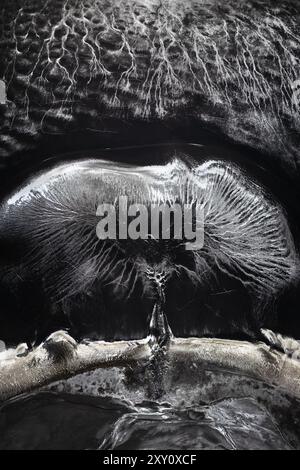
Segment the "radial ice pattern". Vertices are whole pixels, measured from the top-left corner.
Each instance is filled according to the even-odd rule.
[[[275,295],[296,279],[298,272],[298,260],[291,233],[283,211],[279,204],[271,199],[259,185],[253,182],[237,167],[227,162],[219,161],[207,161],[198,166],[190,168],[177,158],[165,166],[132,167],[97,160],[81,161],[60,166],[37,177],[9,198],[2,208],[1,235],[7,234],[15,240],[22,240],[27,251],[24,267],[42,274],[46,288],[59,297],[68,297],[79,292],[85,292],[95,283],[111,283],[126,289],[129,296],[133,293],[136,283],[151,266],[149,251],[156,251],[154,268],[179,274],[184,270],[196,285],[221,272],[240,280],[260,303]],[[188,255],[194,258],[193,268],[177,258],[176,253],[183,250],[187,240],[154,240],[99,240],[96,235],[96,226],[99,219],[96,215],[98,203],[118,204],[118,197],[126,195],[131,203],[156,204],[166,203],[170,205],[176,202],[182,204],[196,203],[202,206],[204,213],[204,246]]]
[[[205,240],[203,250],[195,253],[198,274],[200,278],[205,260],[209,260],[209,265],[216,265],[220,270],[238,278],[261,296],[272,296],[285,285],[297,276],[297,257],[291,234],[282,208],[268,197],[260,186],[250,181],[237,167],[216,161],[209,161],[195,169],[187,185],[198,188],[197,197],[204,207],[205,233]]]

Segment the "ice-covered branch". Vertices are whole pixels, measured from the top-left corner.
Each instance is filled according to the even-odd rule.
[[[5,400],[25,392],[28,392],[58,380],[66,379],[77,374],[98,368],[119,367],[136,367],[147,364],[152,355],[151,348],[147,339],[136,341],[122,341],[107,343],[98,341],[78,344],[64,332],[56,332],[37,348],[26,355],[19,357],[14,351],[9,354],[5,352],[0,354],[0,400]],[[239,341],[201,338],[191,338],[187,339],[177,338],[170,340],[166,354],[166,359],[171,366],[170,370],[183,362],[192,362],[208,370],[223,370],[227,372],[246,376],[276,387],[285,392],[300,399],[300,362],[262,343],[252,343]]]

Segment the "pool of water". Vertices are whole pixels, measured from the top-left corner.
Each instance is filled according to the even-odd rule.
[[[208,404],[189,405],[164,402],[146,401],[135,403],[126,400],[108,396],[97,397],[47,391],[37,393],[20,397],[3,404],[0,409],[0,449],[132,449],[241,449],[280,449],[284,450],[291,449],[291,446],[268,411],[255,398],[227,398]]]

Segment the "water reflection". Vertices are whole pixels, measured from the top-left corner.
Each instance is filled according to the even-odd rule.
[[[110,397],[96,397],[47,392],[41,392],[13,400],[3,405],[0,410],[0,449],[241,449],[282,449],[286,450],[291,448],[281,433],[276,424],[265,408],[252,398],[228,398],[209,405],[189,406],[182,404],[175,406],[167,403],[143,402],[136,404]]]

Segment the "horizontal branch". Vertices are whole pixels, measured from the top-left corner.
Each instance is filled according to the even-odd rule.
[[[8,354],[0,353],[0,397],[1,401],[38,388],[59,380],[65,379],[81,373],[99,368],[120,367],[134,367],[151,360],[152,352],[148,340],[106,342],[100,341],[76,343],[71,337],[64,332],[55,332],[47,340],[34,350],[22,356],[17,355],[17,350],[12,351]],[[199,365],[204,369],[211,370],[223,370],[252,378],[277,387],[291,395],[300,398],[300,362],[262,343],[252,343],[240,341],[201,338],[171,339],[165,354],[166,359],[174,367],[178,363],[190,361]]]

